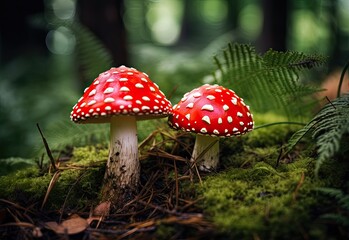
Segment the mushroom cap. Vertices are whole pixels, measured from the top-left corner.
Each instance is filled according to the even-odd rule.
[[[178,104],[173,107],[172,113],[169,117],[168,123],[172,128],[190,132],[198,133],[203,135],[207,135],[225,137],[229,137],[233,135],[240,135],[252,130],[254,125],[253,116],[250,112],[249,107],[244,103],[243,99],[237,96],[235,92],[231,90],[218,85],[212,85],[206,84],[185,94]]]
[[[104,123],[110,121],[111,116],[122,115],[135,115],[137,120],[144,120],[148,119],[166,117],[172,110],[171,104],[163,93],[156,84],[151,81],[146,73],[143,73],[133,68],[129,68],[121,65],[120,67],[111,69],[100,74],[84,92],[83,96],[79,99],[77,104],[75,104],[71,113],[71,120],[78,123]]]

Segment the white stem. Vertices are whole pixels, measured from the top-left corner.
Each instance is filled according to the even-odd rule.
[[[195,161],[200,170],[209,172],[215,169],[217,166],[219,162],[219,140],[217,137],[213,137],[204,135],[197,134],[192,156],[191,161],[193,162]]]
[[[112,194],[108,197],[114,198],[115,192],[120,191],[120,189],[127,189],[134,190],[139,182],[140,172],[140,164],[138,158],[138,150],[137,129],[136,118],[133,116],[117,116],[111,118],[110,129],[111,133],[110,138],[110,143],[109,156],[105,176],[105,194]],[[119,188],[118,190],[114,190],[115,188]]]

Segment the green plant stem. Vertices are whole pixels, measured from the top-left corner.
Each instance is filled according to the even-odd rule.
[[[297,125],[306,126],[306,124],[305,123],[297,122],[273,122],[275,123],[270,123],[261,125],[254,128],[254,130],[261,129],[259,128],[269,127],[275,125],[285,124],[292,125]]]
[[[337,98],[340,97],[340,93],[343,81],[344,81],[344,78],[345,74],[349,67],[349,61],[348,61],[343,70],[341,74],[341,75],[338,87],[337,94]]]

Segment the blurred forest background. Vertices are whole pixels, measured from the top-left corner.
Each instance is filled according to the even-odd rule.
[[[348,60],[349,46],[349,1],[345,0],[222,0],[47,0],[38,1],[13,0],[1,2],[0,42],[0,158],[18,157],[29,158],[38,144],[42,143],[35,123],[39,123],[44,132],[65,124],[72,124],[69,119],[71,108],[80,97],[84,88],[88,86],[97,75],[111,66],[125,65],[134,67],[149,74],[151,78],[175,104],[184,93],[204,82],[207,76],[216,70],[213,63],[213,56],[230,42],[250,43],[256,47],[257,51],[262,53],[270,48],[281,51],[291,50],[309,53],[317,53],[328,56],[328,66],[316,77],[312,78],[314,84],[319,85],[332,74],[341,70]],[[339,76],[331,84],[336,88]]]

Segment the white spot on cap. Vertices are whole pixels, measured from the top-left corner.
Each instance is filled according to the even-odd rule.
[[[207,133],[207,129],[205,128],[203,128],[199,131],[202,133]]]
[[[128,95],[127,95],[122,98],[125,100],[132,100],[134,98],[132,96]]]
[[[88,88],[89,87],[85,88],[83,92],[85,93],[88,89]]]
[[[242,126],[244,126],[244,122],[240,121],[239,124]]]
[[[218,130],[214,129],[213,132],[214,134],[219,135],[220,134]]]
[[[239,117],[243,117],[243,114],[241,112],[237,112],[237,116]]]
[[[96,103],[96,100],[93,100],[89,101],[87,105],[90,106]]]
[[[134,86],[137,88],[144,88],[144,86],[140,83],[138,83]]]
[[[233,97],[231,100],[231,102],[235,105],[237,105],[237,98]]]
[[[154,106],[153,108],[154,110],[158,110],[160,108],[158,106]]]
[[[127,72],[128,75],[133,75],[133,72]]]
[[[113,98],[109,97],[104,100],[105,103],[113,102],[116,100]]]
[[[218,124],[222,124],[223,121],[222,118],[218,118]]]
[[[110,111],[112,108],[110,106],[106,106],[105,109],[106,111]]]
[[[224,106],[223,104],[223,108],[225,111],[229,110],[229,106],[225,104]]]
[[[237,132],[238,130],[239,129],[234,127],[233,130],[233,132]]]
[[[120,78],[119,81],[122,82],[128,81],[128,78]]]
[[[202,117],[202,120],[208,124],[211,124],[209,116],[205,115],[206,116]]]
[[[85,102],[81,104],[80,107],[84,107],[86,104],[86,102]]]
[[[215,89],[215,92],[222,92],[222,90],[220,89]]]
[[[191,103],[187,104],[186,108],[193,108],[194,104],[192,101]]]
[[[120,91],[123,92],[129,92],[130,90],[128,87],[124,86],[120,88]]]
[[[144,96],[141,98],[145,101],[150,101],[150,98],[146,96]]]
[[[156,91],[154,87],[151,86],[150,89],[150,91],[155,92]]]
[[[227,119],[228,122],[231,123],[233,122],[233,118],[230,116],[228,116]]]
[[[190,114],[189,113],[185,115],[186,119],[189,120],[190,120]]]
[[[132,109],[134,113],[137,113],[141,110],[138,108],[134,108]]]
[[[199,92],[197,92],[193,94],[193,97],[197,98],[202,96],[203,95]]]
[[[97,85],[100,83],[99,80],[97,80],[92,84]]]
[[[209,95],[205,97],[210,100],[214,100],[215,98],[216,97],[212,95]]]
[[[248,112],[247,111],[247,116],[250,117],[252,115]]]
[[[96,94],[96,89],[93,89],[89,94],[88,96],[92,96]]]
[[[138,104],[142,104],[143,103],[139,100],[136,100],[137,105]]]
[[[148,82],[147,79],[142,77],[141,80],[145,82]]]
[[[209,104],[204,104],[206,105],[202,106],[201,110],[214,111],[214,107],[213,106]]]
[[[146,106],[142,106],[142,109],[143,111],[150,110],[150,107]]]
[[[114,90],[114,88],[112,87],[107,87],[109,88],[105,89],[104,94],[108,94],[113,92]]]
[[[107,82],[114,82],[114,79],[112,78],[110,78],[105,81]]]

